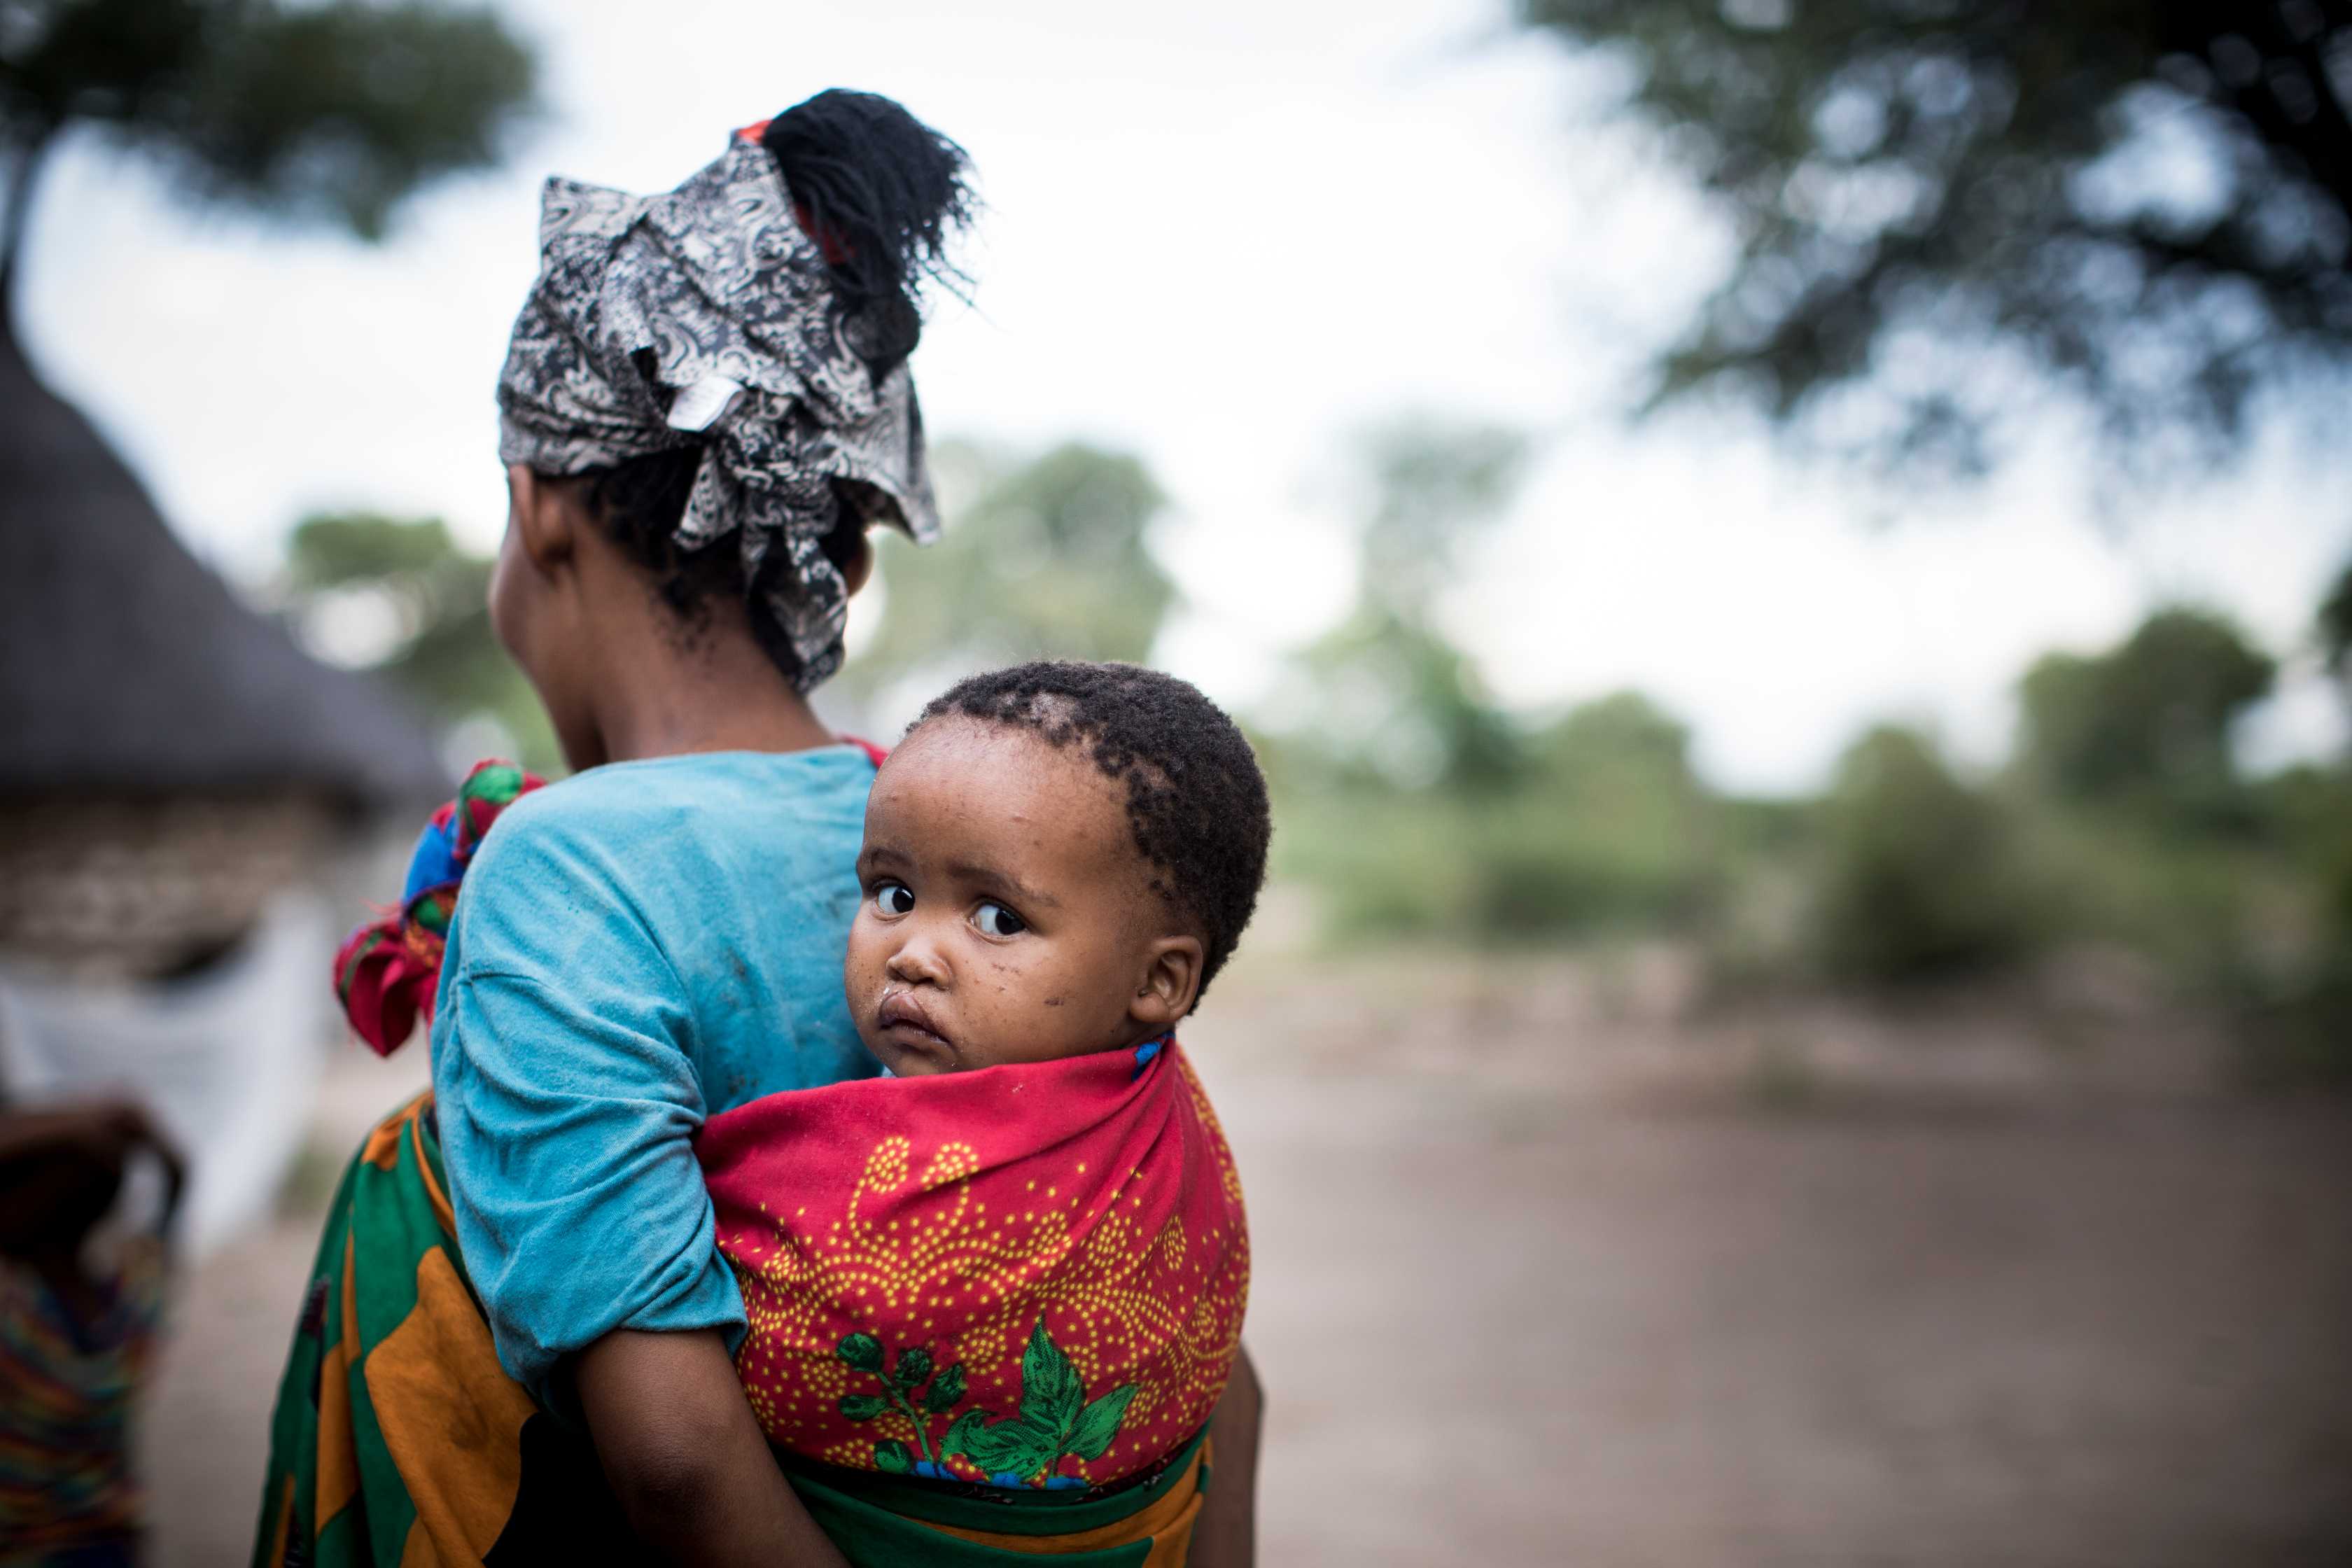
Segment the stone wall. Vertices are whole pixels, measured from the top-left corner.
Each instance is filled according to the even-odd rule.
[[[320,871],[339,845],[338,818],[324,802],[300,795],[283,796],[130,798],[22,797],[0,801],[0,959],[80,981],[164,978],[197,968],[243,938],[272,895]]]

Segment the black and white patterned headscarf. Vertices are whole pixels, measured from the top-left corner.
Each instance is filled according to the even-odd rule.
[[[501,460],[561,477],[698,442],[704,453],[675,537],[685,551],[723,547],[733,535],[748,584],[756,584],[800,660],[794,682],[805,693],[840,665],[847,584],[820,545],[851,507],[861,522],[890,521],[923,543],[939,529],[913,382],[903,359],[878,380],[857,349],[861,322],[844,310],[819,244],[803,229],[775,158],[749,132],[672,193],[648,197],[554,177],[546,184],[541,222],[541,272],[518,319],[499,384]]]

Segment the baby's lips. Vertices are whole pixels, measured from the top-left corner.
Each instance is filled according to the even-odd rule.
[[[913,992],[903,988],[894,988],[886,991],[877,1006],[877,1014],[879,1024],[886,1028],[900,1026],[910,1026],[946,1041],[948,1037]]]

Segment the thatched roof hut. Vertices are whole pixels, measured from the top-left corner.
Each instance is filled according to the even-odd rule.
[[[425,725],[383,688],[307,658],[278,626],[248,610],[173,537],[142,486],[82,416],[39,384],[5,322],[0,322],[0,952],[72,966],[150,973],[188,964],[249,927],[262,903],[373,813],[412,809],[446,795],[447,780]]]

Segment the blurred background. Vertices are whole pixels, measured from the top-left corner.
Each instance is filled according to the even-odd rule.
[[[422,1047],[378,1063],[341,1032],[325,975],[335,939],[394,887],[418,816],[478,755],[559,770],[550,734],[481,607],[505,510],[490,387],[535,258],[536,186],[549,174],[659,190],[715,156],[727,132],[831,84],[889,92],[970,149],[988,207],[917,362],[950,530],[927,553],[887,538],[827,716],[884,741],[954,676],[1034,653],[1148,660],[1192,679],[1244,719],[1276,787],[1276,883],[1192,1038],[1241,1159],[1258,1239],[1249,1334],[1270,1392],[1262,1541],[1271,1563],[2340,1563],[2352,1556],[2352,4],[1843,0],[1202,0],[1178,15],[1072,4],[811,5],[0,0],[0,1072],[12,1106],[119,1091],[147,1104],[192,1159],[183,1249],[138,1426],[154,1562],[242,1562],[257,1503],[266,1414],[331,1180],[365,1124],[425,1077]]]

